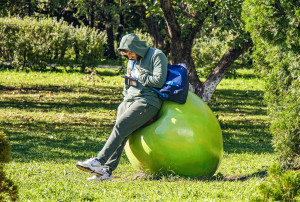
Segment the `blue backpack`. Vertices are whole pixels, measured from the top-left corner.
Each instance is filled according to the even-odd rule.
[[[183,63],[179,64],[173,64],[175,65],[168,64],[168,68],[167,77],[166,81],[163,87],[159,89],[151,87],[153,90],[157,92],[160,99],[169,101],[173,101],[178,103],[183,104],[185,103],[188,95],[189,85],[188,77],[187,72],[186,65]]]

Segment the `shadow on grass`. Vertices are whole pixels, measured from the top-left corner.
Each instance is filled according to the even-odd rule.
[[[80,99],[77,100],[80,102],[61,103],[63,102],[47,102],[41,103],[25,101],[20,101],[16,100],[12,102],[10,100],[9,102],[5,101],[0,101],[0,108],[8,108],[8,107],[12,108],[21,109],[27,111],[38,111],[40,110],[44,112],[48,111],[52,111],[61,112],[61,111],[68,112],[73,113],[71,112],[76,112],[78,113],[88,111],[99,108],[102,108],[110,110],[116,109],[117,105],[118,102],[119,104],[119,99],[115,99],[107,101],[107,99],[96,99],[90,98],[89,102],[80,101]]]
[[[103,95],[109,95],[113,92],[116,92],[121,90],[121,88],[112,86],[107,87],[101,86],[96,86],[76,85],[42,85],[38,84],[40,85],[30,86],[22,86],[22,85],[18,87],[6,86],[0,85],[0,89],[2,93],[7,93],[15,91],[15,93],[21,94],[25,94],[36,93],[44,92],[61,93],[70,93],[70,92],[74,93],[78,92],[83,93],[87,93]]]
[[[212,109],[216,112],[237,113],[239,112],[247,114],[260,115],[266,115],[267,112],[263,109],[265,106],[263,102],[263,91],[247,90],[216,90],[209,104]]]
[[[74,87],[57,86],[53,85],[49,86],[42,86],[41,85],[34,87],[17,88],[11,87],[6,87],[0,86],[2,94],[8,93],[13,94],[11,93],[22,95],[18,97],[13,97],[8,100],[0,101],[0,108],[14,108],[29,111],[54,111],[79,112],[101,108],[112,110],[115,109],[121,100],[121,93],[115,93],[122,90],[118,87],[99,87],[101,88],[90,87],[72,86]],[[65,93],[86,93],[91,96],[77,96],[71,97],[67,94],[63,95]],[[62,95],[65,97],[64,100],[60,100],[54,97],[57,95]],[[48,96],[50,91],[53,96],[52,98]]]
[[[12,146],[12,157],[17,161],[24,162],[33,161],[63,161],[73,159],[78,159],[83,160],[94,155],[101,149],[114,124],[114,119],[107,118],[111,111],[115,110],[121,101],[121,89],[117,87],[101,87],[74,86],[68,87],[51,85],[16,88],[8,87],[1,85],[0,88],[2,94],[12,94],[8,98],[0,99],[0,110],[3,109],[4,114],[0,114],[0,128],[4,130],[10,141]],[[52,117],[47,121],[41,121],[39,117],[35,117],[33,113],[27,116],[25,112],[44,112],[58,113],[57,117]],[[77,115],[83,112],[91,112],[97,110],[101,113],[108,113],[102,115],[103,118],[92,118],[87,115],[81,117]],[[13,111],[15,118],[6,120],[6,112]],[[63,122],[59,120],[61,112],[67,113],[68,120],[64,119]],[[47,91],[51,91],[53,98],[48,97]],[[81,93],[88,94],[80,97]],[[41,96],[41,91],[45,93]]]
[[[52,73],[50,72],[61,73],[77,73],[85,75],[87,75],[90,73],[85,72],[83,68],[77,67],[68,66],[64,67],[50,67],[44,70],[34,71],[35,70],[30,70],[30,72],[34,72],[38,73],[43,72]],[[125,72],[125,71],[123,67],[121,68],[117,67],[117,69],[113,64],[112,66],[108,65],[103,65],[108,67],[100,68],[96,68],[97,72],[97,75],[102,76],[115,76],[120,75],[120,74]],[[10,66],[0,65],[0,72],[15,71],[17,71],[14,67]],[[22,71],[18,71],[20,72],[28,72],[24,70]],[[116,64],[116,66],[120,66],[120,64]],[[94,68],[90,68],[93,70],[94,70]]]
[[[62,161],[70,159],[85,159],[92,156],[94,151],[95,152],[99,151],[105,143],[105,139],[102,135],[108,135],[108,131],[114,126],[109,119],[102,119],[102,125],[95,125],[94,122],[100,120],[88,120],[92,123],[53,123],[43,122],[25,123],[21,125],[17,124],[7,124],[4,130],[12,145],[13,157],[16,161],[27,162],[34,160],[35,161]],[[99,131],[98,127],[104,128]]]
[[[273,153],[273,149],[271,143],[272,137],[268,130],[268,121],[261,118],[263,116],[267,116],[266,106],[263,102],[263,91],[247,90],[216,90],[214,96],[209,104],[212,110],[213,110],[217,117],[232,117],[230,118],[219,118],[220,125],[222,129],[224,147],[224,151],[228,153],[240,153],[251,152],[259,154],[264,153]]]
[[[33,123],[28,118],[10,123],[0,116],[0,126],[8,136],[12,144],[12,149],[13,157],[18,161],[24,161],[77,160],[81,160],[90,157],[101,149],[113,126],[114,122],[111,118],[99,119],[81,120],[77,121],[71,120],[65,123],[55,122],[55,120],[49,120],[53,123],[33,120]],[[220,124],[223,131],[224,151],[228,153],[243,153],[247,152],[260,153],[272,153],[271,138],[268,132],[265,120],[262,120],[258,117],[266,115],[266,108],[263,102],[263,95],[262,91],[239,90],[217,90],[210,104],[211,108],[218,117],[239,117],[239,119],[233,120],[227,118],[220,120]],[[17,88],[0,85],[0,89],[4,94],[13,92],[22,97],[13,97],[0,101],[0,108],[8,110],[12,108],[22,111],[45,112],[59,112],[78,113],[91,111],[101,108],[108,110],[116,110],[117,106],[121,101],[121,97],[120,93],[121,89],[116,87],[64,86],[49,85],[28,87],[24,88]],[[52,101],[47,100],[45,97],[39,98],[40,91],[50,91],[55,95],[60,93],[85,93],[89,95],[72,98],[68,94],[64,95],[63,101],[56,98]],[[254,117],[253,120],[246,117]]]
[[[182,177],[175,175],[153,175],[145,173],[146,172],[139,171],[134,174],[127,177],[126,180],[130,179],[133,180],[143,179],[144,180],[166,181],[171,182],[181,181],[184,179],[188,180],[203,181],[227,181],[231,182],[238,181],[245,181],[254,178],[262,178],[266,177],[268,173],[266,168],[253,173],[248,175],[228,176],[223,176],[218,174],[211,177],[196,177],[192,178],[188,177]],[[125,179],[121,179],[119,180],[123,180]]]
[[[223,177],[225,178],[221,179],[223,181],[245,181],[252,178],[263,178],[267,176],[268,172],[267,170],[260,170],[256,172],[249,175],[245,175],[235,176]],[[210,180],[219,180],[217,176],[213,176]]]

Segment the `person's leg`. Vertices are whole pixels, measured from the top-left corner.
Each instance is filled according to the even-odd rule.
[[[105,170],[106,172],[110,169],[104,167],[104,164],[101,164],[97,158],[91,158],[84,161],[79,161],[76,163],[76,167],[83,171],[88,172],[89,172],[97,176],[97,178],[105,176],[105,175],[109,177],[110,173],[105,174]],[[117,115],[117,119],[125,112],[128,107],[130,103],[126,102],[122,102],[118,107]],[[94,177],[91,178],[87,178],[94,180]]]
[[[121,104],[118,109],[118,117],[115,125],[109,138],[102,149],[97,156],[97,158],[91,158],[86,161],[82,162],[80,161],[75,164],[80,169],[84,171],[89,172],[99,177],[107,175],[110,177],[111,172],[116,169],[118,164],[124,147],[129,135],[134,131],[141,127],[151,119],[158,113],[159,109],[142,101],[137,101],[129,103],[126,102]]]
[[[118,165],[122,155],[122,153],[128,139],[128,138],[129,137],[125,138],[121,144],[113,154],[107,161],[105,164],[105,165],[102,166],[104,170],[110,174],[116,169]]]
[[[122,143],[119,147],[114,153],[108,160],[105,164],[106,165],[102,165],[103,169],[110,174],[111,174],[113,170],[112,169],[117,167],[118,164],[121,157],[122,156],[118,154],[122,154],[123,149],[128,139],[129,138],[125,138]],[[118,108],[116,121],[122,115],[131,104],[133,102],[122,102]]]
[[[125,112],[118,118],[111,134],[109,138],[100,152],[98,153],[97,158],[101,163],[103,165],[108,166],[110,171],[114,170],[117,166],[121,156],[124,147],[128,137],[130,134],[142,126],[146,123],[158,113],[159,109],[142,101],[136,101],[131,104]]]
[[[110,174],[116,169],[118,165],[121,158],[122,154],[123,151],[125,146],[128,139],[128,138],[129,137],[125,138],[121,144],[114,153],[107,161],[102,167],[104,168],[104,170]],[[157,118],[158,114],[157,114],[147,122],[143,125],[145,126],[149,125],[154,122]],[[119,115],[118,116],[119,118]]]
[[[132,102],[122,102],[118,107],[117,111],[117,115],[116,120],[124,113],[130,104]]]

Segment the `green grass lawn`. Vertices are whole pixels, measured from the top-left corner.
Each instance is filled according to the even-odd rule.
[[[238,70],[239,77],[235,79],[224,79],[219,85],[209,105],[218,118],[222,129],[224,142],[224,156],[216,175],[210,179],[189,179],[176,176],[166,176],[159,178],[141,174],[133,169],[124,153],[119,166],[113,174],[113,182],[89,182],[85,179],[91,175],[80,171],[75,167],[76,161],[86,159],[96,155],[105,142],[113,126],[117,107],[122,99],[122,78],[113,70],[101,70],[98,75],[94,76],[78,73],[29,73],[4,71],[0,72],[0,130],[4,131],[9,138],[12,148],[12,162],[5,166],[6,174],[19,186],[19,201],[143,201],[220,201],[241,201],[250,200],[256,194],[257,186],[263,179],[269,166],[276,160],[271,143],[271,136],[268,131],[268,119],[265,106],[263,102],[263,82],[254,76],[253,72],[249,70]]]

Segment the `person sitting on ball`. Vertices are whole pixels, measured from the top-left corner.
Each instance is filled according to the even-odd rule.
[[[141,40],[134,34],[126,34],[121,40],[118,50],[122,56],[128,56],[127,70],[127,74],[125,78],[125,84],[123,90],[124,99],[118,107],[116,122],[108,139],[96,158],[91,158],[85,161],[79,161],[76,163],[76,167],[83,171],[94,174],[87,180],[111,180],[111,175],[118,165],[126,142],[131,134],[157,115],[161,107],[162,101],[158,97],[156,92],[149,87],[160,88],[165,84],[167,73],[167,69],[168,61],[166,56],[161,50],[147,46],[145,41]]]

